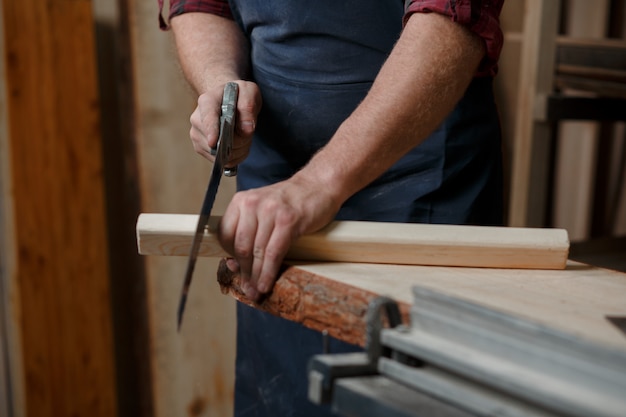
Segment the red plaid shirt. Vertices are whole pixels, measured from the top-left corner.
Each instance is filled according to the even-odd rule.
[[[451,20],[464,26],[482,38],[486,47],[486,55],[482,62],[477,75],[494,75],[497,71],[497,63],[503,44],[503,35],[500,27],[499,16],[504,0],[410,0],[406,2],[404,21],[406,22],[410,15],[417,12],[426,13],[432,12],[448,16]],[[232,14],[227,0],[170,0],[169,18],[188,12],[199,12],[210,13],[232,19]],[[162,30],[168,27],[161,13],[163,6],[163,0],[158,0],[160,9],[159,20]]]

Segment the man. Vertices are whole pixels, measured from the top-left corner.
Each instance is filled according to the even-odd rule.
[[[500,130],[492,92],[492,81],[502,42],[498,16],[504,0],[413,0],[360,0],[303,2],[292,0],[173,0],[169,15],[183,72],[200,97],[192,115],[190,136],[196,151],[211,161],[210,148],[216,146],[221,95],[225,82],[236,81],[240,87],[238,107],[237,142],[230,165],[239,165],[238,189],[220,224],[220,242],[233,256],[228,267],[238,271],[246,284],[246,295],[254,301],[271,290],[283,258],[292,241],[302,234],[316,231],[334,219],[408,222],[501,224]],[[238,344],[235,414],[239,416],[321,416],[330,412],[306,401],[306,363],[311,355],[320,352],[322,344],[318,333],[238,304]],[[356,348],[335,341],[331,351],[347,351]]]

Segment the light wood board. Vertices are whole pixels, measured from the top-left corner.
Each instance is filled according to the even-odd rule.
[[[543,229],[396,223],[337,221],[316,233],[302,236],[294,242],[287,255],[288,259],[420,265],[464,266],[501,268],[564,269],[568,254],[569,243],[566,231],[561,229]],[[187,255],[195,233],[198,217],[193,215],[153,214],[145,213],[140,215],[137,224],[137,238],[140,253],[147,255]],[[228,255],[220,247],[215,231],[220,218],[214,215],[209,222],[209,230],[204,233],[200,256],[220,257]]]
[[[545,119],[543,109],[546,97],[552,92],[554,67],[554,55],[559,13],[560,2],[555,0],[525,0],[523,37],[520,61],[521,66],[517,97],[517,111],[514,131],[511,179],[511,191],[509,209],[509,223],[514,226],[540,226],[545,224],[545,204],[547,200],[547,186],[550,133],[550,127]]]

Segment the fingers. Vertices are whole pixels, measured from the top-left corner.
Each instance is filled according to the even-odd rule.
[[[266,245],[262,255],[262,262],[257,267],[258,272],[257,291],[264,294],[270,292],[279,273],[284,257],[287,252],[292,241],[292,233],[290,227],[281,227],[277,226],[273,228],[271,236]]]
[[[237,112],[235,132],[235,140],[230,160],[227,166],[230,167],[240,164],[248,155],[256,125],[258,115],[262,106],[261,96],[258,87],[255,83],[247,82],[240,82],[239,96],[237,104]]]
[[[190,136],[195,151],[210,161],[215,161],[210,149],[216,148],[219,135],[219,119],[221,111],[221,101],[223,94],[223,85],[219,86],[199,96],[196,108],[190,118],[191,127]],[[262,104],[261,96],[258,87],[254,82],[238,81],[239,87],[239,95],[237,105],[237,111],[234,142],[231,157],[226,167],[232,167],[241,163],[248,155],[252,139],[256,126],[256,120]]]
[[[214,105],[212,98],[205,93],[198,98],[198,105],[190,117],[191,128],[190,129],[190,137],[195,151],[202,156],[211,161],[214,161],[214,157],[211,153],[211,149],[216,146],[219,134],[219,108]]]
[[[239,97],[237,105],[238,114],[237,115],[237,132],[242,138],[251,137],[255,130],[257,118],[261,108],[262,104],[260,92],[257,85],[254,83],[246,82],[248,83],[241,83]]]
[[[282,216],[272,209],[274,204],[263,205],[258,192],[254,191],[237,194],[231,203],[233,210],[227,210],[220,224],[220,241],[224,248],[233,254],[236,260],[242,284],[242,289],[250,300],[258,300],[261,294],[268,293],[272,288],[280,269],[284,257],[287,252],[292,241],[293,216],[287,215]]]

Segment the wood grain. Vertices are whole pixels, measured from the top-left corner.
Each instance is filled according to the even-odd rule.
[[[271,294],[257,302],[247,299],[242,289],[240,276],[229,271],[224,260],[221,260],[217,274],[222,293],[229,294],[240,302],[321,332],[326,330],[329,335],[351,344],[363,346],[365,342],[364,319],[369,303],[379,295],[376,291],[342,282],[293,266],[286,265]],[[410,304],[404,301],[399,304],[404,321],[408,320]]]
[[[6,278],[16,286],[12,307],[17,309],[15,328],[19,329],[22,365],[23,377],[12,380],[24,383],[13,410],[16,416],[113,416],[117,413],[105,214],[99,115],[91,1],[59,0],[53,2],[25,1],[3,1],[4,59],[6,70],[10,160],[11,164],[9,195],[2,195],[12,203],[13,231],[9,245],[13,246],[12,275]]]
[[[277,281],[272,293],[258,304],[247,300],[241,291],[239,277],[233,274],[222,264],[216,275],[224,290],[242,302],[317,330],[325,329],[334,336],[351,343],[363,344],[365,337],[364,313],[370,300],[377,295],[389,296],[398,302],[405,313],[412,302],[411,286],[417,285],[530,320],[603,346],[626,351],[626,336],[606,317],[626,317],[626,274],[569,261],[565,270],[515,270],[421,266],[310,262],[311,263],[289,262]]]
[[[294,242],[287,256],[288,259],[419,265],[465,266],[503,268],[563,269],[567,259],[569,244],[566,231],[558,229],[541,229],[494,227],[338,221],[315,233],[303,236]],[[139,252],[146,255],[188,255],[198,217],[193,215],[150,214],[144,213],[138,218],[137,229]],[[219,257],[228,255],[221,249],[215,231],[220,218],[216,216],[211,219],[208,230],[204,236],[200,252],[200,256]]]
[[[176,326],[176,310],[186,264],[184,257],[142,257],[146,266],[146,317],[149,327],[149,356],[153,404],[151,417],[220,417],[233,415],[235,364],[235,300],[222,296],[215,281],[211,279],[217,269],[219,258],[198,260],[187,304],[184,321],[179,333]],[[137,147],[142,210],[175,213],[196,213],[200,207],[212,166],[207,160],[195,154],[189,140],[189,116],[195,107],[197,98],[185,81],[178,65],[172,34],[160,31],[155,15],[156,3],[152,1],[124,1],[126,8],[120,15],[127,20],[130,33],[130,55],[123,61],[132,63],[132,91],[135,116],[132,120],[132,139]],[[214,208],[215,213],[222,213],[235,190],[235,178],[223,178]]]
[[[560,6],[560,2],[553,0],[525,0],[525,9],[522,47],[520,59],[521,66],[517,97],[517,113],[515,123],[509,211],[509,224],[513,226],[525,226],[542,227],[546,222],[545,215],[548,187],[547,181],[550,152],[550,127],[545,118],[541,103],[552,91],[553,87],[555,46]]]

